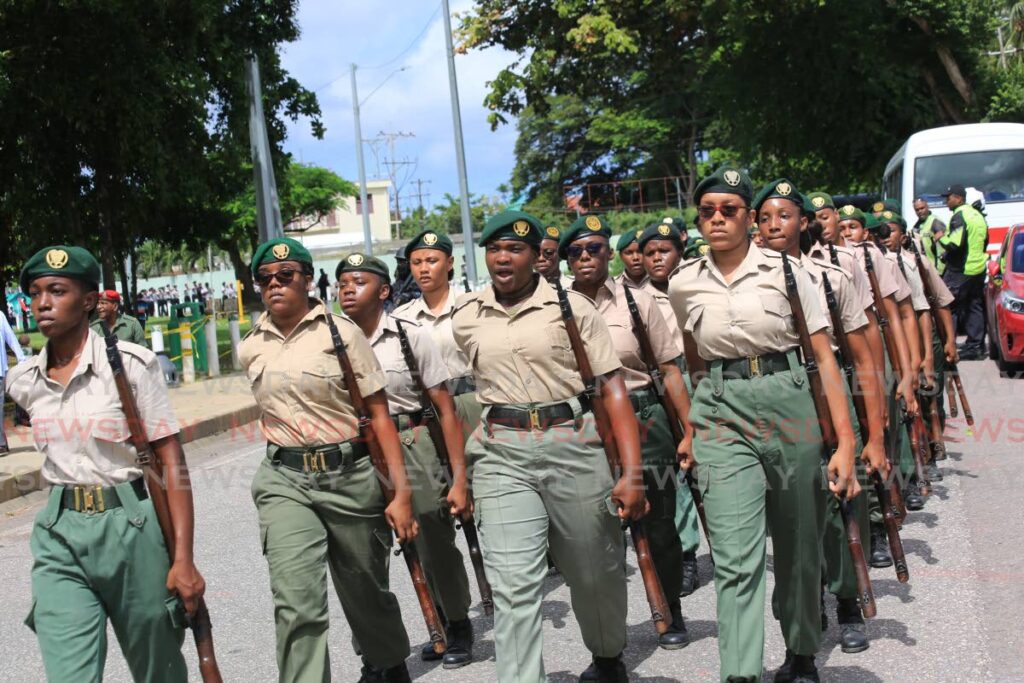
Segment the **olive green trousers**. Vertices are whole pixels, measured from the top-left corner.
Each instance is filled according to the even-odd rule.
[[[760,680],[763,664],[766,575],[766,524],[772,530],[775,586],[773,604],[787,647],[797,654],[815,655],[820,643],[819,604],[826,494],[822,466],[822,440],[804,370],[791,350],[789,371],[750,379],[724,379],[720,363],[710,363],[710,371],[695,390],[691,412],[698,476],[711,536],[715,571],[721,680]]]
[[[393,536],[384,516],[384,498],[369,457],[351,460],[352,450],[348,444],[340,444],[346,460],[338,471],[310,475],[272,464],[269,458],[260,464],[252,484],[252,495],[258,512],[262,547],[268,564],[275,615],[279,680],[283,682],[317,682],[330,680],[327,579],[328,567],[343,611],[362,654],[373,665],[384,668],[401,664],[411,650],[396,597],[389,590],[389,553]]]
[[[503,683],[542,683],[545,679],[542,651],[542,604],[547,552],[551,553],[570,590],[571,602],[586,648],[596,656],[611,657],[621,654],[626,644],[626,620],[627,608],[623,534],[610,497],[613,481],[590,413],[583,414],[575,397],[571,402],[578,420],[531,432],[482,423],[468,445],[473,461],[472,478],[476,507],[476,515],[486,570],[492,586],[495,607],[494,626],[497,680]]]
[[[47,679],[55,682],[102,681],[107,648],[107,621],[109,617],[134,681],[157,683],[187,681],[188,673],[180,650],[184,636],[184,614],[178,599],[170,595],[165,586],[170,563],[159,525],[150,500],[139,500],[129,483],[116,486],[123,505],[100,513],[77,512],[59,507],[64,486],[52,486],[47,503],[35,519],[30,544],[34,560],[32,571],[32,608],[25,622],[38,636]]]

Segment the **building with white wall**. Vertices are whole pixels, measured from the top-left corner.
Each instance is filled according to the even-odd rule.
[[[285,226],[286,235],[298,240],[308,249],[322,251],[346,248],[363,243],[362,208],[359,193],[354,197],[345,197],[345,207],[336,209],[319,220],[309,217],[304,217]],[[367,182],[367,195],[371,232],[374,242],[391,240],[390,202],[389,195],[391,184],[389,180],[372,180]]]

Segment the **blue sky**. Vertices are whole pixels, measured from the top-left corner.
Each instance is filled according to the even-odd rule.
[[[327,167],[349,180],[357,181],[349,63],[356,62],[360,99],[364,101],[361,113],[363,139],[372,139],[381,131],[411,133],[416,136],[396,141],[395,158],[418,161],[410,177],[429,181],[430,205],[437,203],[445,192],[458,192],[442,15],[439,0],[390,0],[386,2],[340,2],[336,0],[301,0],[299,7],[300,39],[284,48],[283,64],[304,86],[317,91],[327,131],[323,140],[312,138],[307,120],[291,125],[285,147],[298,160]],[[491,131],[483,102],[487,82],[514,59],[510,54],[492,49],[456,56],[470,192],[478,194],[496,194],[496,186],[508,181],[513,166],[514,124]],[[378,173],[371,145],[364,145],[368,178]],[[451,0],[452,15],[468,11],[473,3],[469,0]],[[422,31],[422,35],[405,54],[384,68],[368,68],[390,62],[411,44]],[[411,182],[402,189],[403,198],[412,189]],[[367,96],[380,84],[380,88],[367,101]],[[403,65],[406,70],[387,77]]]

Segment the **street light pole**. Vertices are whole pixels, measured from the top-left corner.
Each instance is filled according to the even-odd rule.
[[[455,141],[457,169],[460,189],[462,230],[465,250],[465,261],[468,278],[475,286],[478,282],[473,237],[463,136],[455,62],[449,4],[448,0],[442,0],[442,8],[444,19],[447,63],[448,69]]]
[[[363,153],[363,143],[361,131],[360,108],[356,77],[357,64],[351,63],[351,83],[354,119],[356,150],[360,189],[360,205],[362,218],[364,241],[364,252],[372,255],[372,236],[370,222],[366,174]]]
[[[251,55],[245,59],[245,75],[250,104],[249,126],[250,130],[250,143],[253,166],[259,237],[260,242],[283,236],[282,222],[269,142],[264,115],[258,61],[255,55]]]

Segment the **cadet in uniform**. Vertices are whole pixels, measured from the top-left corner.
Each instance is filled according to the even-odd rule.
[[[839,370],[825,334],[827,321],[812,283],[802,268],[793,268],[839,445],[828,466],[828,488],[822,480],[821,441],[805,371],[798,357],[799,340],[788,299],[780,255],[751,245],[748,230],[752,222],[750,180],[738,169],[724,168],[700,182],[695,191],[701,233],[711,248],[704,257],[684,264],[670,280],[670,302],[709,371],[693,393],[690,420],[695,431],[694,456],[713,543],[722,681],[760,681],[763,665],[766,526],[772,530],[776,587],[772,603],[780,622],[788,653],[775,681],[818,681],[814,658],[820,643],[821,544],[827,491],[851,498],[859,492],[854,465],[854,435]],[[800,423],[800,435],[794,435],[780,425]]]
[[[119,308],[121,301],[120,294],[115,290],[105,290],[100,292],[97,304],[97,317],[90,325],[97,333],[102,334],[101,321],[105,322],[110,330],[118,339],[142,346],[146,346],[145,335],[141,325],[135,318],[120,313]]]
[[[648,279],[644,263],[643,254],[639,247],[638,239],[643,234],[643,230],[628,231],[620,235],[616,243],[616,248],[624,266],[623,271],[615,280],[619,283],[631,286],[637,289],[643,288]]]
[[[623,366],[622,372],[638,422],[642,425],[641,438],[645,488],[651,511],[643,520],[651,547],[651,552],[662,588],[669,602],[672,619],[671,628],[659,637],[659,644],[666,649],[679,649],[689,642],[678,596],[682,588],[682,548],[675,526],[677,455],[678,444],[673,438],[667,415],[656,393],[664,389],[655,386],[647,370],[633,326],[624,286],[608,276],[608,263],[612,255],[609,241],[611,229],[598,215],[578,218],[562,235],[559,255],[567,260],[574,277],[574,289],[594,301],[598,312],[608,325],[616,352]],[[689,403],[681,373],[675,362],[681,353],[653,299],[643,291],[636,290],[632,293],[664,379],[664,387],[678,414],[684,421],[689,412]],[[687,428],[685,439],[692,443],[692,433]]]
[[[638,429],[608,327],[590,300],[576,292],[567,292],[601,394],[608,408],[623,470],[617,484],[610,473],[553,288],[533,272],[544,227],[533,215],[508,210],[489,219],[481,235],[492,286],[460,298],[453,320],[454,336],[473,367],[478,397],[484,408],[482,423],[471,439],[466,453],[472,464],[472,485],[485,564],[494,594],[497,677],[500,682],[539,683],[545,679],[542,655],[541,602],[546,571],[545,551],[549,549],[570,588],[572,605],[586,645],[595,658],[582,680],[627,681],[621,655],[626,643],[626,596],[623,537],[618,516],[637,520],[645,511]]]
[[[561,231],[553,226],[549,226],[544,229],[544,235],[540,247],[539,256],[535,267],[537,272],[549,282],[559,279],[565,288],[571,286],[571,280],[562,273],[561,262],[558,252],[558,247]]]
[[[414,321],[429,330],[431,337],[438,349],[451,377],[448,383],[449,392],[453,398],[466,438],[473,432],[479,423],[481,408],[475,396],[475,385],[468,359],[455,342],[452,330],[452,319],[457,295],[451,285],[454,272],[453,246],[449,236],[427,230],[414,237],[405,247],[410,260],[411,273],[423,293],[422,298],[408,303],[396,309],[393,314],[400,319]]]
[[[667,293],[670,278],[682,259],[683,244],[679,226],[673,218],[667,217],[661,223],[648,226],[638,239],[639,246],[644,255],[644,262],[649,278],[643,290],[653,297],[669,328],[673,342],[679,350],[683,349],[682,333]],[[684,596],[691,594],[699,585],[699,581],[696,554],[700,541],[697,511],[689,487],[681,480],[676,490],[676,524],[683,550],[683,580],[680,594]],[[685,370],[685,360],[680,356],[679,361],[680,369]]]
[[[401,543],[417,533],[398,435],[388,412],[385,376],[364,335],[348,317],[333,316],[367,406],[372,427],[386,459],[396,495],[386,507],[334,350],[323,303],[307,296],[314,276],[310,252],[292,238],[277,238],[261,244],[253,254],[252,271],[266,309],[240,344],[239,354],[261,413],[261,428],[268,441],[266,458],[261,462],[251,486],[274,598],[279,676],[281,681],[329,681],[327,571],[329,565],[338,597],[364,659],[363,681],[409,681],[405,661],[410,645],[396,598],[389,590],[388,562],[392,528]]]
[[[417,546],[434,600],[441,606],[446,625],[448,647],[442,658],[444,668],[458,668],[472,661],[473,629],[467,613],[470,605],[469,584],[462,555],[455,545],[454,517],[463,515],[469,508],[463,437],[455,407],[446,385],[451,377],[428,331],[417,322],[405,320],[401,323],[420,373],[418,382],[404,358],[397,319],[384,311],[384,303],[390,295],[390,273],[382,260],[360,253],[352,253],[339,263],[336,272],[342,309],[363,331],[386,375],[389,411],[397,429],[413,493],[413,508],[420,530]],[[452,482],[445,501],[446,476],[434,445],[423,421],[419,381],[423,383],[438,411],[438,420],[443,430],[452,472]],[[421,651],[421,659],[439,659],[430,642]],[[416,253],[408,250],[411,264]]]
[[[48,343],[38,355],[9,370],[8,393],[31,417],[36,447],[45,455],[41,475],[50,486],[47,502],[35,519],[30,544],[33,556],[31,610],[25,622],[37,635],[48,681],[102,681],[107,649],[107,619],[111,622],[134,681],[187,681],[189,675],[180,649],[184,636],[184,610],[193,614],[206,585],[193,563],[193,503],[186,463],[177,435],[179,431],[156,356],[143,346],[121,341],[118,346],[146,434],[152,446],[157,474],[167,486],[167,499],[176,539],[175,557],[170,562],[160,526],[142,478],[103,339],[89,328],[89,316],[96,306],[101,267],[88,250],[63,245],[44,248],[32,256],[21,271],[19,285],[30,296],[32,313]],[[87,430],[65,428],[71,425],[90,425]]]
[[[852,357],[843,360],[850,365],[863,396],[869,425],[867,434],[861,434],[858,422],[853,422],[857,449],[868,473],[877,468],[884,478],[888,473],[884,444],[880,395],[877,385],[879,377],[866,336],[868,323],[863,300],[857,293],[851,276],[841,268],[826,261],[813,259],[807,255],[811,247],[808,219],[816,220],[813,203],[804,208],[804,198],[788,179],[780,179],[766,185],[754,199],[753,206],[766,247],[786,254],[801,265],[815,286],[822,311],[829,312],[824,282],[828,279]],[[852,559],[848,549],[845,529],[836,498],[829,495],[824,543],[824,582],[827,589],[837,597],[837,620],[841,629],[840,640],[842,652],[855,653],[868,649],[869,643],[864,630],[864,621],[857,600],[858,591]],[[858,520],[864,546],[870,542],[870,524],[867,501],[862,496],[849,503],[850,510]],[[833,354],[839,353],[830,316],[827,331]],[[851,416],[855,413],[849,387],[844,384]],[[822,603],[822,622],[825,629],[827,623]]]

